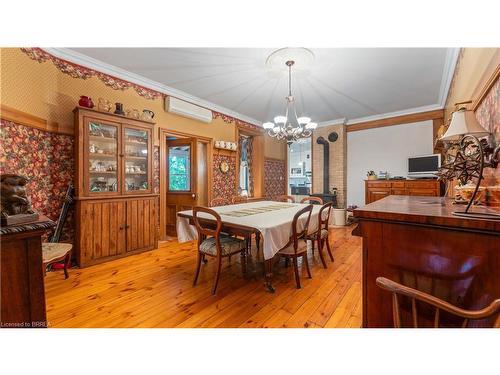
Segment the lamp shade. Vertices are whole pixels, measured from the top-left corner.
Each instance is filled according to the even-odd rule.
[[[445,134],[441,138],[441,140],[450,141],[458,140],[464,135],[473,135],[477,137],[485,136],[489,134],[489,132],[481,126],[477,120],[473,111],[462,108],[457,111],[453,113],[450,124]]]

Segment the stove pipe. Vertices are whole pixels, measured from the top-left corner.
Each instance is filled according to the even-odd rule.
[[[319,144],[323,145],[323,157],[324,161],[323,166],[323,193],[325,194],[329,194],[329,142],[321,136],[317,138],[317,144]]]

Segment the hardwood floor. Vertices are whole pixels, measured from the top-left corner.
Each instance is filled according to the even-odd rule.
[[[253,262],[254,274],[248,279],[243,279],[238,257],[233,257],[231,264],[225,261],[216,297],[210,294],[214,273],[214,261],[210,259],[202,268],[197,287],[192,287],[196,256],[193,243],[179,244],[175,241],[167,241],[155,250],[83,269],[71,269],[69,279],[65,281],[61,271],[47,273],[45,280],[48,322],[51,327],[267,327],[361,327],[361,238],[351,236],[352,227],[331,229],[330,237],[333,245],[334,264],[328,260],[328,269],[323,269],[317,251],[313,257],[309,250],[309,258],[313,279],[307,279],[305,268],[300,265],[302,289],[296,289],[292,267],[284,268],[284,260],[274,265],[276,294],[265,292],[261,263]],[[257,258],[254,245],[253,260]]]

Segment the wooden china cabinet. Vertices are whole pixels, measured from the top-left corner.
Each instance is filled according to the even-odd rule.
[[[157,230],[156,219],[158,194],[153,193],[153,123],[85,108],[78,107],[74,110],[75,118],[75,159],[76,235],[75,248],[76,259],[80,267],[83,267],[155,248],[157,244]]]

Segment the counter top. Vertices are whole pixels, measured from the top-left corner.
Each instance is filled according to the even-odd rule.
[[[500,220],[496,220],[472,218],[466,218],[454,215],[453,211],[465,211],[465,205],[457,205],[452,203],[454,199],[442,197],[408,196],[391,195],[354,210],[354,217],[361,219],[403,222],[435,226],[448,227],[465,230],[488,231],[500,235]],[[473,206],[469,211],[485,213],[500,213],[500,210],[481,206]]]

